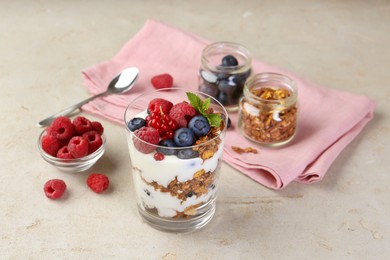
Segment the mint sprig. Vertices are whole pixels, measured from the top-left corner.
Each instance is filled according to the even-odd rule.
[[[216,114],[212,113],[208,114],[207,112],[211,102],[210,98],[206,98],[203,102],[200,97],[193,93],[189,92],[186,92],[187,96],[190,103],[194,108],[197,111],[207,119],[211,127],[220,127],[222,118],[220,114]]]

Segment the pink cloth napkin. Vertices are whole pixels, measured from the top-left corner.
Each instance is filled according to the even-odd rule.
[[[254,59],[252,69],[254,73],[267,72],[278,72],[289,76],[296,81],[298,88],[299,116],[297,136],[290,144],[281,148],[267,148],[261,147],[249,141],[240,135],[237,125],[237,113],[230,113],[233,127],[227,131],[223,160],[230,165],[249,177],[269,188],[276,189],[281,189],[293,181],[304,183],[311,183],[321,180],[336,157],[358,134],[368,122],[372,119],[376,103],[366,97],[323,87],[301,78],[297,75]],[[150,78],[155,75],[163,73],[170,73],[174,78],[174,85],[192,90],[197,90],[201,51],[209,42],[193,34],[154,20],[148,20],[140,31],[110,60],[93,66],[84,70],[85,86],[94,94],[104,91],[110,80],[121,70],[126,67],[133,66],[138,67],[140,71],[139,78],[131,92],[125,94],[108,96],[91,102],[83,107],[85,111],[108,119],[119,124],[123,124],[123,114],[128,103],[142,92],[153,89],[150,83]],[[243,148],[250,147],[258,149],[258,154],[249,153],[239,154],[232,150],[232,146],[237,146]]]

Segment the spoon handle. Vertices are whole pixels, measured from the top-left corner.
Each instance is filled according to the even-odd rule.
[[[69,114],[75,110],[79,108],[83,105],[98,97],[105,95],[108,92],[103,92],[96,95],[86,99],[63,110],[54,114],[51,116],[37,123],[39,127],[44,127],[50,125],[51,123],[56,117],[61,116],[65,116]]]

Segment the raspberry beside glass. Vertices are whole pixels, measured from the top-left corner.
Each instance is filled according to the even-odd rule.
[[[223,149],[227,113],[223,106],[215,99],[201,92],[188,93],[181,89],[173,88],[171,89],[163,89],[142,95],[135,99],[127,108],[125,114],[125,123],[132,169],[133,182],[140,215],[150,225],[160,230],[176,232],[185,232],[200,228],[207,224],[214,215],[219,171]]]

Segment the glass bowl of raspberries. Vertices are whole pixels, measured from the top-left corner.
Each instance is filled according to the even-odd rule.
[[[57,168],[62,171],[69,172],[79,172],[87,170],[95,164],[104,153],[105,149],[106,138],[103,133],[104,129],[101,123],[97,121],[92,121],[82,116],[78,116],[71,120],[70,118],[61,116],[56,118],[46,129],[41,132],[38,139],[38,148],[43,159]]]

